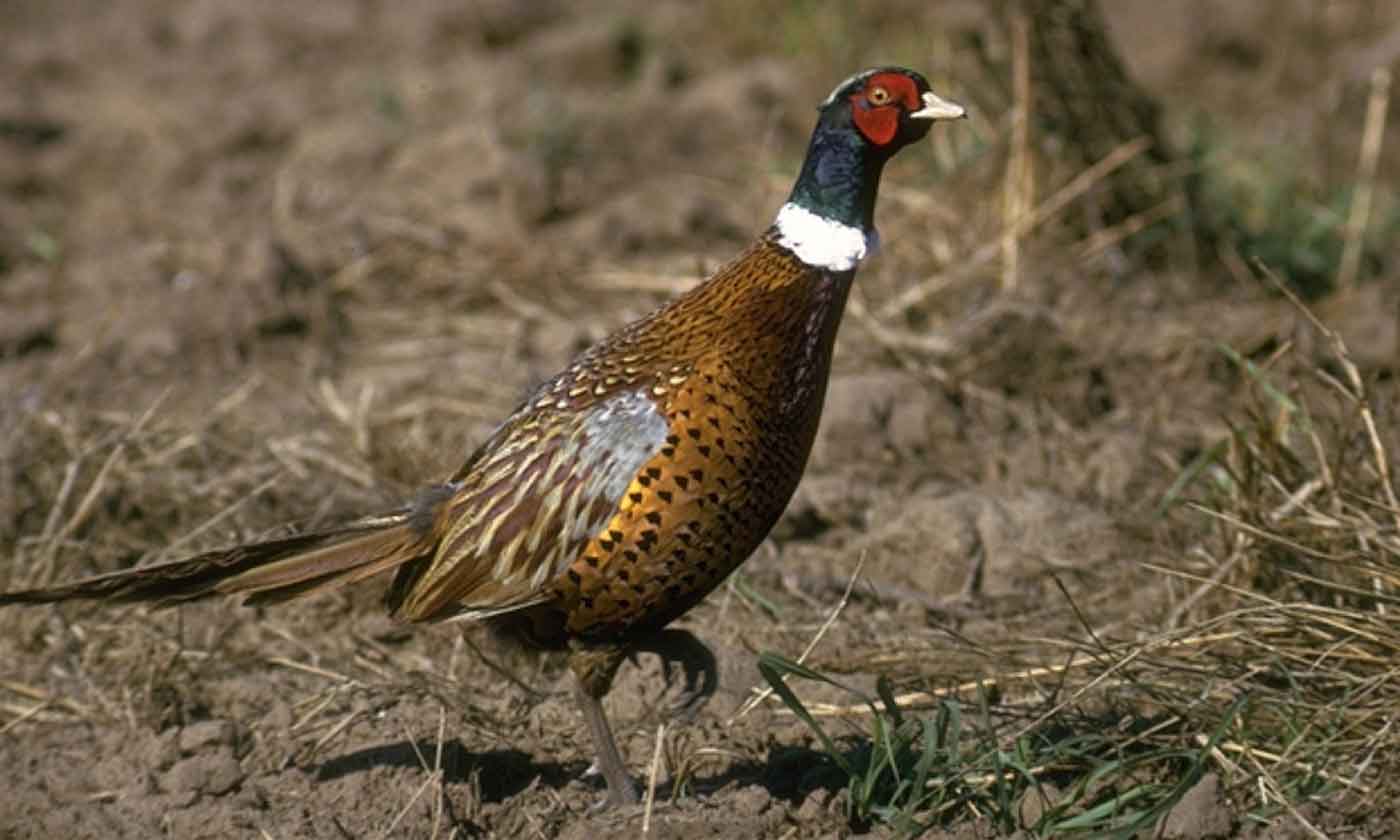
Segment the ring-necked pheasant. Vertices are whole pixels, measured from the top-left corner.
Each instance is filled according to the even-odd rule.
[[[249,604],[280,602],[394,572],[385,601],[393,616],[404,621],[483,620],[544,648],[565,650],[612,804],[636,802],[637,795],[600,703],[625,657],[645,650],[684,667],[692,711],[716,688],[714,656],[692,634],[665,626],[697,603],[753,552],[776,522],[798,484],[818,426],[836,331],[856,268],[875,246],[873,214],[881,171],[894,152],[926,135],[933,121],[963,117],[963,109],[934,95],[921,74],[888,66],[862,72],[842,82],[822,104],[801,174],[775,222],[753,245],[693,290],[591,347],[531,395],[452,476],[402,509],[326,531],[221,550],[41,589],[0,593],[0,605],[79,599],[173,603],[220,593],[241,593]]]

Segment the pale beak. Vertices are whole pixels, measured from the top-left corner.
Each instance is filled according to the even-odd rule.
[[[931,92],[922,93],[923,108],[908,114],[913,119],[925,119],[933,121],[966,118],[966,110],[960,105],[943,99]]]

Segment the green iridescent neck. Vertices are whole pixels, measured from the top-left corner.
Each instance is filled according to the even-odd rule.
[[[824,117],[814,131],[802,169],[788,201],[826,219],[865,231],[873,230],[873,217],[880,177],[887,156],[879,153],[862,139],[847,117],[843,126]]]

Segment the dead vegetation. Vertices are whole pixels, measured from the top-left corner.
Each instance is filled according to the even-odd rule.
[[[1041,835],[1128,836],[1161,828],[1168,814],[1208,775],[1218,808],[1228,802],[1233,824],[1297,823],[1309,836],[1335,836],[1345,825],[1379,827],[1375,807],[1388,799],[1399,744],[1394,711],[1400,701],[1400,626],[1393,611],[1400,605],[1400,521],[1391,478],[1394,433],[1382,433],[1369,389],[1343,340],[1294,298],[1300,324],[1319,343],[1317,359],[1304,359],[1288,344],[1257,365],[1225,346],[1220,349],[1242,372],[1242,406],[1229,431],[1188,465],[1163,499],[1162,509],[1208,518],[1212,529],[1171,564],[1148,563],[1169,593],[1169,610],[1129,635],[1099,633],[1100,611],[1080,609],[1068,591],[1061,591],[1082,623],[1079,635],[1018,637],[978,652],[988,664],[986,675],[946,689],[897,693],[888,682],[852,703],[805,703],[787,686],[792,677],[829,681],[829,677],[772,655],[759,666],[790,709],[817,732],[833,760],[849,778],[847,811],[855,822],[882,820],[911,833],[961,818],[990,820],[1002,831],[1023,827]],[[856,746],[840,747],[825,732],[825,717],[858,718]],[[879,664],[895,670],[936,655],[933,650],[910,649]]]

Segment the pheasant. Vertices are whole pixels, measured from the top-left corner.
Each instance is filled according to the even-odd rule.
[[[597,343],[533,392],[447,481],[430,487],[400,509],[327,530],[204,553],[187,559],[118,571],[52,587],[0,593],[0,604],[34,604],[80,599],[171,604],[218,594],[240,594],[248,605],[282,602],[392,573],[385,604],[393,617],[404,622],[481,621],[527,644],[566,653],[578,704],[591,736],[610,805],[635,803],[639,797],[601,705],[623,660],[643,651],[660,655],[668,678],[674,665],[686,673],[684,708],[693,713],[716,689],[714,655],[694,635],[667,625],[699,602],[761,544],[796,490],[817,430],[837,329],[856,268],[877,245],[873,214],[882,167],[899,149],[926,136],[934,121],[964,117],[964,108],[935,96],[924,76],[903,68],[882,66],[843,80],[823,103],[796,185],[771,226],[741,254],[694,289]]]

